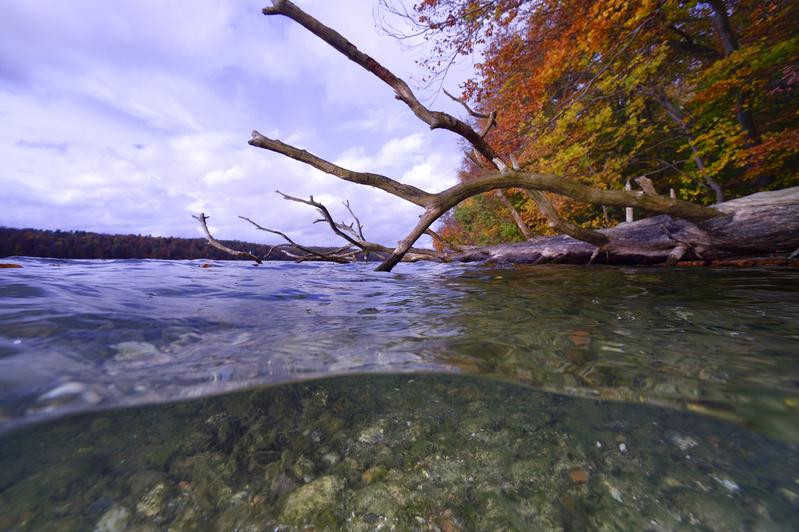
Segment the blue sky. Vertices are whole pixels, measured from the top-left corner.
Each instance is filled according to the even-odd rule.
[[[190,3],[149,0],[105,1],[3,0],[0,13],[0,225],[172,236],[198,236],[198,230],[190,215],[203,211],[211,216],[209,224],[217,237],[276,243],[276,237],[254,230],[236,217],[241,214],[307,243],[330,244],[339,242],[316,219],[312,208],[279,199],[274,190],[324,201],[341,220],[347,217],[342,201],[349,198],[371,239],[392,246],[414,225],[421,209],[383,192],[350,184],[246,143],[253,129],[306,149],[345,167],[378,172],[434,192],[454,184],[461,157],[457,138],[449,132],[431,131],[395,99],[390,89],[287,18],[263,16],[260,11],[270,0],[198,0]],[[422,75],[414,61],[424,49],[409,49],[375,29],[373,14],[377,0],[296,0],[299,5],[410,82]],[[427,89],[418,91],[430,106],[462,116],[462,108]],[[471,71],[463,64],[444,81],[451,93]]]

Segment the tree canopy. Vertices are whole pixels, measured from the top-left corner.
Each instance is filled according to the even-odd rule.
[[[709,1],[647,0],[421,0],[408,15],[433,45],[433,53],[424,63],[431,75],[441,74],[456,56],[482,52],[476,76],[463,86],[463,98],[485,115],[496,111],[496,124],[485,137],[498,153],[513,154],[523,171],[551,173],[601,189],[621,189],[629,181],[647,177],[661,195],[673,188],[678,198],[708,205],[758,191],[796,186],[799,177],[799,3],[789,0],[715,0]],[[505,191],[506,200],[493,192],[465,200],[445,217],[441,236],[457,244],[485,244],[523,239],[518,221],[544,235],[552,231],[533,198],[522,190]],[[552,199],[563,217],[592,228],[611,226],[622,219],[622,208],[605,208],[560,196]],[[488,162],[468,148],[459,178],[465,182],[493,170]]]

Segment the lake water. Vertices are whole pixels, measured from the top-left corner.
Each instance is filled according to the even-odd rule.
[[[796,269],[723,270],[546,266],[510,267],[404,264],[390,274],[372,272],[373,264],[347,265],[181,261],[72,261],[3,258],[24,268],[0,270],[0,530],[272,530],[276,529],[521,530],[793,530],[799,526],[799,273]]]

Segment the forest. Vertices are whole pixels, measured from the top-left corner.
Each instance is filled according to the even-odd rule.
[[[159,237],[138,235],[114,235],[80,231],[57,231],[0,227],[0,257],[20,256],[76,259],[231,259],[230,255],[209,246],[205,239],[198,238]],[[295,260],[295,257],[287,255],[285,246],[273,246],[235,241],[224,241],[228,245],[243,249],[248,249],[262,257],[268,257],[272,260]]]

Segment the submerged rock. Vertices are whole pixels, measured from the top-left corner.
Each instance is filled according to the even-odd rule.
[[[130,511],[123,506],[117,505],[113,505],[101,518],[98,522],[93,532],[120,532],[126,529],[127,526],[130,519]]]
[[[131,361],[143,358],[157,355],[159,352],[155,345],[147,342],[127,341],[115,345],[114,348],[117,352],[114,359],[118,361]]]
[[[308,521],[318,514],[330,509],[335,502],[337,493],[343,488],[344,484],[342,479],[332,476],[323,476],[299,488],[288,495],[280,516],[282,521],[292,524],[300,524]]]
[[[166,501],[167,495],[166,485],[163,483],[158,483],[149,490],[140,500],[136,507],[137,513],[145,517],[150,518],[156,517],[162,511]]]

